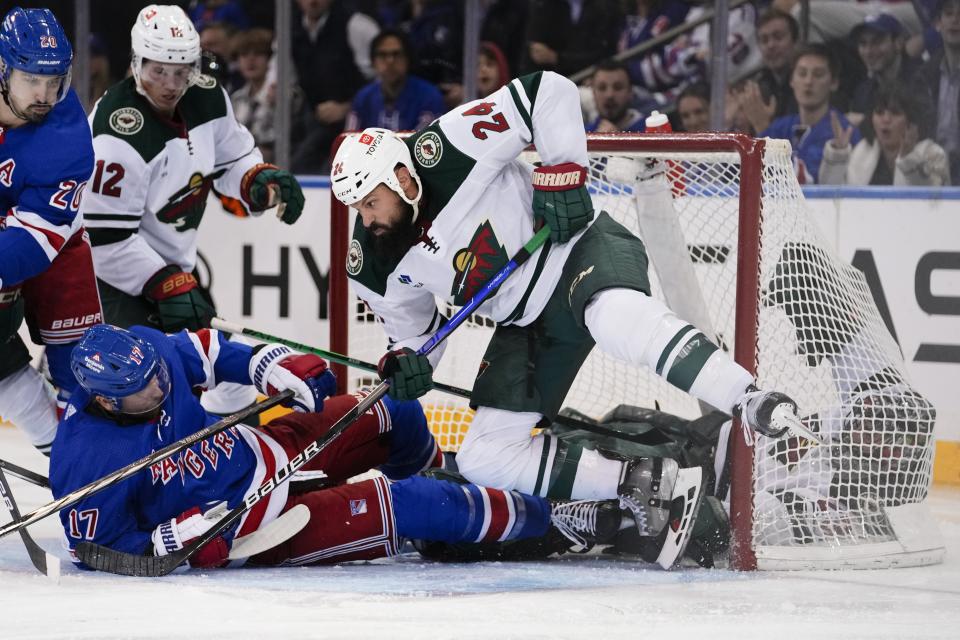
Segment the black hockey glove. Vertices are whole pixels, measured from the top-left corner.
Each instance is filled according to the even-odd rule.
[[[594,216],[594,211],[590,195],[585,185],[586,179],[586,169],[577,163],[569,162],[558,165],[537,167],[533,175],[533,185],[534,189],[532,205],[535,221],[543,220],[550,228],[550,238],[552,242],[561,243],[569,241],[573,236],[587,226]]]
[[[397,400],[412,400],[422,396],[433,388],[432,371],[432,366],[426,356],[418,354],[410,348],[404,348],[399,350],[390,351],[381,358],[378,364],[378,373],[381,379],[390,382],[389,396]]]
[[[203,294],[196,279],[192,274],[184,272],[176,265],[167,265],[151,277],[144,286],[142,292],[145,298],[156,306],[158,313],[158,323],[163,331],[171,333],[186,329],[193,331],[210,326],[210,321],[216,314],[215,309]]]
[[[257,213],[275,205],[279,205],[278,217],[287,224],[293,224],[301,215],[305,200],[300,184],[291,173],[268,163],[261,163],[248,170],[241,180],[241,194],[243,199],[249,206],[252,213]],[[277,202],[271,194],[271,189],[275,189],[279,198]]]
[[[798,415],[798,406],[792,399],[785,394],[779,392],[758,390],[756,386],[750,385],[733,409],[733,415],[754,431],[771,438],[781,438],[792,428],[801,425]]]

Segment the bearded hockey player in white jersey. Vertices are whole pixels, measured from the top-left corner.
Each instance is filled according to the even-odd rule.
[[[137,324],[153,326],[169,332],[207,327],[216,310],[209,292],[199,284],[194,274],[197,258],[197,233],[211,189],[232,200],[246,213],[257,215],[275,205],[282,222],[292,225],[301,214],[305,197],[294,175],[264,162],[251,134],[236,120],[228,96],[212,77],[200,73],[201,53],[199,35],[181,7],[152,5],[142,9],[131,31],[132,75],[109,89],[98,102],[89,118],[94,140],[96,163],[82,210],[91,238],[105,321],[122,326]],[[252,396],[206,398],[205,405],[224,414],[253,401]]]
[[[87,332],[72,355],[71,366],[80,383],[59,430],[51,456],[50,478],[54,496],[61,496],[212,424],[217,420],[202,409],[193,391],[227,381],[253,385],[269,396],[290,388],[296,392],[291,404],[299,411],[273,420],[259,430],[240,425],[217,434],[81,501],[60,514],[69,549],[86,540],[126,553],[162,556],[180,549],[216,524],[219,503],[234,507],[321,436],[358,403],[360,395],[329,396],[336,384],[324,360],[274,344],[253,348],[224,340],[219,332],[206,329],[169,335],[139,325],[129,330],[101,324]],[[193,566],[216,567],[226,564],[234,538],[250,535],[291,509],[306,507],[310,515],[303,527],[248,560],[257,565],[325,564],[397,555],[402,538],[451,543],[495,543],[559,534],[584,544],[609,539],[622,524],[617,504],[579,501],[559,504],[535,496],[416,476],[421,470],[442,465],[442,458],[419,402],[382,398],[300,470],[310,482],[285,482],[245,513],[239,525],[205,545],[190,559]],[[385,477],[346,484],[347,478],[378,468]]]
[[[70,87],[73,50],[60,24],[49,10],[14,8],[7,13],[0,28],[0,241],[0,415],[22,429],[39,450],[48,452],[57,427],[57,406],[39,372],[30,366],[31,357],[17,330],[25,318],[33,341],[44,346],[49,370],[62,407],[76,383],[69,369],[69,354],[86,329],[102,320],[89,242],[77,211],[82,193],[93,166],[93,153],[87,119],[77,95]]]
[[[795,403],[782,393],[756,390],[753,377],[696,329],[649,295],[646,252],[641,241],[603,212],[595,217],[586,183],[587,148],[577,89],[572,82],[552,72],[539,72],[514,80],[493,94],[455,109],[405,141],[387,130],[371,129],[345,138],[334,159],[331,178],[334,196],[359,212],[346,264],[353,288],[382,320],[392,348],[380,361],[381,378],[389,380],[394,398],[417,398],[432,387],[431,370],[442,355],[439,348],[428,358],[414,352],[442,323],[434,296],[460,306],[546,222],[551,239],[478,309],[499,324],[485,353],[470,403],[478,408],[456,462],[469,481],[556,498],[621,498],[652,537],[689,522],[666,511],[682,494],[698,499],[702,469],[680,469],[673,459],[654,458],[626,463],[542,433],[531,438],[530,428],[553,420],[582,363],[595,344],[605,352],[637,366],[646,365],[673,384],[729,414],[736,414],[760,434],[778,438],[798,423]],[[517,157],[529,144],[535,144],[543,164],[535,168]]]

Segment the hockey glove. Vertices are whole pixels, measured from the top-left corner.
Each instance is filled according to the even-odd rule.
[[[226,512],[226,503],[221,503],[205,513],[201,512],[200,507],[194,507],[169,520],[160,524],[151,534],[154,555],[163,556],[181,549],[213,527]],[[221,567],[226,564],[230,549],[230,543],[224,536],[218,536],[199,549],[189,560],[190,565],[197,568],[210,568]]]
[[[798,414],[798,405],[784,393],[758,390],[756,386],[750,385],[733,408],[733,415],[738,418],[749,428],[765,436],[773,438],[779,438],[783,436],[792,428],[796,426],[802,426]]]
[[[326,361],[314,354],[298,354],[285,346],[277,344],[271,344],[256,348],[249,363],[249,375],[255,386],[261,392],[271,397],[287,389],[292,389],[296,396],[282,404],[302,412],[319,412],[323,410],[324,399],[336,392],[336,380]]]
[[[543,220],[550,228],[550,241],[561,243],[567,242],[577,233],[586,227],[593,218],[594,212],[591,198],[585,186],[586,178],[586,169],[578,164],[570,162],[559,165],[538,167],[533,173],[533,185],[534,189],[532,205],[535,221]]]
[[[158,323],[163,331],[171,333],[186,329],[193,331],[203,328],[209,327],[211,319],[216,315],[215,309],[203,294],[196,279],[192,274],[184,272],[176,265],[167,265],[151,277],[144,286],[142,292],[144,297],[156,307],[159,315]]]
[[[278,217],[287,224],[293,224],[301,215],[305,200],[300,184],[291,173],[268,163],[261,163],[248,170],[243,177],[241,183],[241,197],[249,206],[254,214],[279,204]],[[271,191],[276,191],[280,201],[275,200],[275,194]]]
[[[405,347],[399,350],[390,351],[381,358],[378,364],[378,373],[381,379],[389,382],[390,386],[389,394],[391,398],[402,401],[415,399],[422,396],[433,388],[432,371],[432,366],[425,355],[418,355],[414,350]]]

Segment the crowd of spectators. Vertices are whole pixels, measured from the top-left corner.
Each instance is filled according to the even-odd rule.
[[[800,0],[755,0],[730,10],[723,130],[788,139],[793,146],[797,175],[805,183],[960,185],[960,0],[809,0],[809,33],[804,37],[798,21]],[[542,69],[569,75],[594,67],[582,88],[584,125],[589,132],[643,131],[645,117],[654,110],[669,113],[675,131],[710,131],[710,23],[699,24],[679,37],[663,38],[665,32],[699,19],[714,4],[700,0],[480,0],[482,41],[475,73],[478,96],[487,95],[514,77]],[[474,96],[464,95],[463,43],[464,3],[460,0],[294,0],[291,46],[296,82],[291,103],[291,168],[302,174],[328,171],[330,146],[339,132],[372,126],[413,131]],[[238,119],[249,128],[268,157],[273,153],[277,104],[273,3],[250,0],[197,0],[183,4],[198,28],[210,73],[216,74],[231,96]],[[91,38],[91,99],[95,99],[122,71],[107,33]],[[613,57],[623,52],[636,54],[621,62]]]

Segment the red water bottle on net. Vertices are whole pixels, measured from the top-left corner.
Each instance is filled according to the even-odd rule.
[[[673,132],[669,119],[666,114],[654,110],[645,120],[645,131],[649,133],[669,133]],[[672,185],[672,190],[675,196],[682,195],[685,191],[685,186],[683,172],[683,168],[679,163],[672,161],[667,161],[668,173],[668,177]]]

